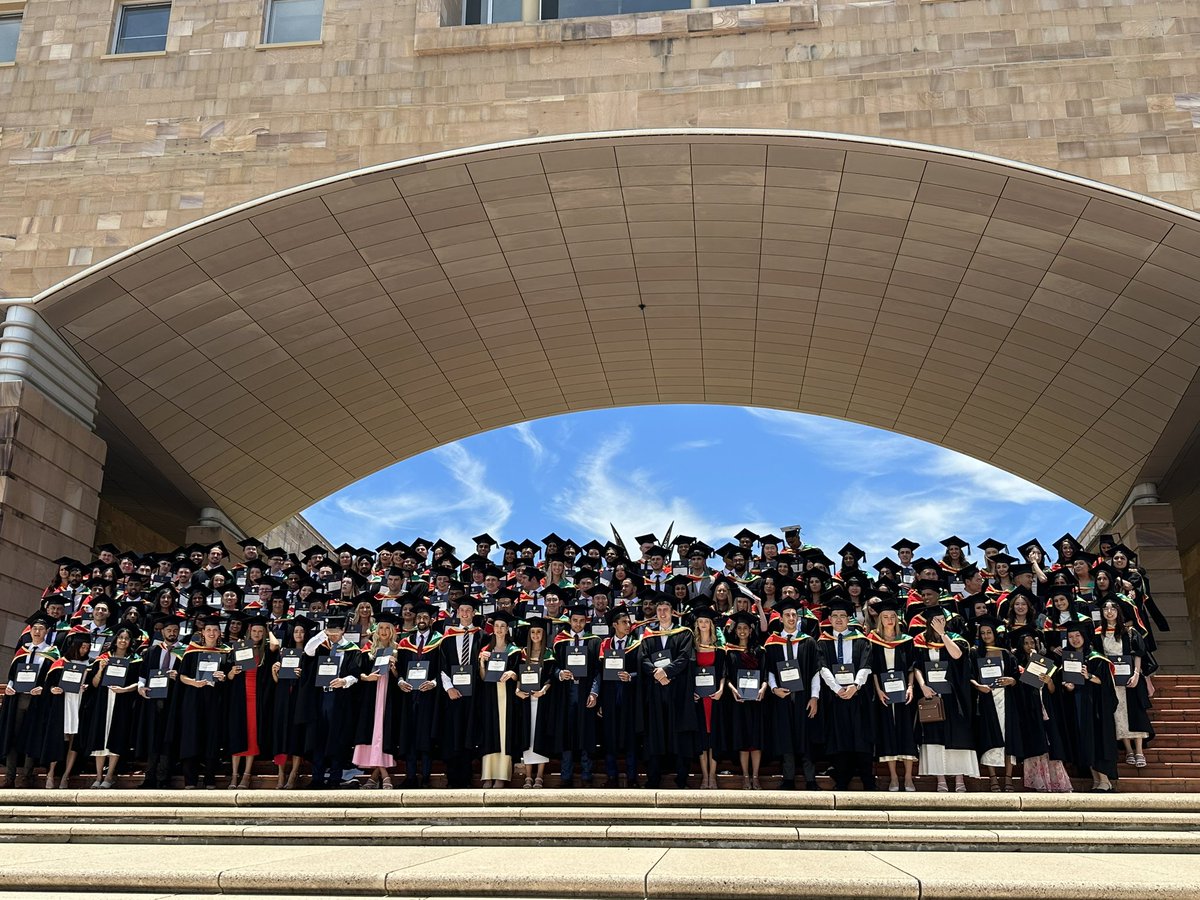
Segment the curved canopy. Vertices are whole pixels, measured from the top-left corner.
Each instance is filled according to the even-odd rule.
[[[1057,173],[946,149],[842,136],[782,132],[676,131],[572,136],[492,146],[398,162],[295,189],[200,221],[99,265],[38,297],[37,307],[103,380],[110,447],[133,473],[151,466],[192,502],[217,507],[254,534],[384,465],[480,431],[557,413],[647,403],[730,403],[818,413],[898,431],[957,450],[1015,473],[1104,516],[1116,510],[1134,483],[1169,467],[1178,451],[1170,424],[1200,365],[1200,222],[1189,212]]]

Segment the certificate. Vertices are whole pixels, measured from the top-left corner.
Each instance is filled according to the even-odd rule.
[[[296,680],[300,677],[301,655],[301,651],[295,648],[281,649],[280,658],[279,680]]]
[[[904,704],[907,697],[907,680],[906,673],[900,670],[892,669],[884,672],[880,679],[882,690],[890,702],[897,704]]]
[[[410,660],[406,668],[405,680],[412,688],[419,689],[429,678],[430,661],[426,660]]]
[[[470,665],[465,666],[460,665],[453,667],[451,673],[451,686],[456,689],[465,697],[470,697],[473,692],[473,679],[471,667]]]
[[[123,687],[126,683],[126,677],[128,673],[128,662],[115,660],[110,658],[109,662],[104,671],[101,682],[101,687]]]
[[[248,641],[241,641],[234,645],[233,650],[234,663],[242,668],[243,672],[248,672],[257,668],[257,664],[254,645]]]
[[[653,652],[651,659],[653,666],[660,669],[666,669],[671,663],[671,657],[669,652],[664,649]]]
[[[979,678],[979,682],[984,685],[990,687],[994,686],[1003,675],[1003,661],[1001,657],[989,656],[977,660]]]
[[[625,670],[625,651],[609,647],[603,658],[603,681],[620,681],[620,673]]]
[[[156,669],[152,671],[147,681],[148,693],[148,699],[166,699],[168,695],[169,685],[169,678],[167,670]]]
[[[205,682],[215,682],[214,676],[220,665],[220,654],[209,652],[200,652],[197,667],[197,680]]]
[[[1082,652],[1067,650],[1062,653],[1062,660],[1063,680],[1064,684],[1083,685],[1086,680],[1086,667]]]
[[[39,666],[18,666],[15,671],[14,688],[18,693],[28,693],[36,687],[37,678],[39,670]]]
[[[542,668],[540,663],[525,663],[520,666],[519,681],[522,691],[529,693],[537,691],[541,688],[541,670]]]
[[[507,655],[501,651],[492,651],[487,658],[485,668],[485,683],[499,683],[500,680],[507,668]]]
[[[315,686],[321,688],[328,688],[339,676],[340,663],[327,657],[321,657],[317,665],[317,670],[315,682]]]
[[[948,679],[948,673],[949,663],[943,660],[935,661],[930,660],[926,665],[925,681],[928,687],[938,694],[943,695],[950,694],[953,689]]]
[[[797,663],[793,660],[787,660],[780,663],[777,668],[778,686],[789,691],[794,691],[800,688],[799,683],[801,679],[799,668]]]
[[[761,684],[761,672],[757,670],[738,669],[736,677],[737,690],[742,699],[748,701],[757,701]]]
[[[376,648],[373,652],[373,669],[377,672],[388,669],[393,655],[393,647]]]
[[[81,692],[83,680],[87,670],[87,664],[81,661],[71,661],[64,665],[59,685],[65,693],[77,694]]]
[[[588,675],[587,655],[585,650],[581,650],[568,649],[566,657],[566,667],[569,672],[577,678],[584,678]]]
[[[697,666],[695,670],[694,680],[695,688],[694,692],[702,698],[711,697],[717,691],[715,672],[714,666]]]
[[[1122,687],[1126,686],[1133,674],[1132,657],[1129,655],[1113,655],[1108,658],[1113,667],[1114,679],[1115,684]]]
[[[1043,684],[1041,680],[1041,676],[1052,675],[1056,667],[1049,658],[1037,653],[1031,653],[1024,671],[1021,676],[1021,682],[1040,689]]]
[[[832,666],[832,673],[836,683],[843,687],[851,685],[855,683],[856,672],[852,665],[840,663]]]

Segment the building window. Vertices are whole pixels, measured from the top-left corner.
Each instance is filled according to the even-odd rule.
[[[465,0],[464,7],[464,19],[463,24],[471,25],[500,23],[505,22],[518,22],[522,20],[522,0]]]
[[[14,62],[22,18],[21,13],[8,15],[0,15],[0,63]]]
[[[323,0],[267,0],[267,5],[264,44],[320,41],[321,36]]]
[[[166,47],[167,35],[171,7],[169,3],[146,5],[126,5],[119,7],[112,52],[116,54],[141,53],[164,51]]]

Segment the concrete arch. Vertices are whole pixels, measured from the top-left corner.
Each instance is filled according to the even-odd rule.
[[[172,497],[223,510],[239,528],[254,534],[382,466],[482,430],[569,411],[646,403],[733,403],[805,411],[887,428],[953,448],[1027,478],[1103,516],[1116,513],[1135,484],[1165,479],[1181,465],[1196,417],[1200,337],[1200,219],[1189,211],[1065,174],[961,151],[868,138],[784,131],[689,129],[560,136],[437,154],[349,173],[234,208],[136,247],[39,295],[36,307],[102,380],[99,433],[110,444],[104,494],[147,521],[170,516]]]

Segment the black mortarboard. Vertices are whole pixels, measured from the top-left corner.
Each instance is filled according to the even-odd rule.
[[[823,604],[829,613],[838,612],[844,612],[848,614],[853,614],[854,610],[854,605],[852,601],[844,595],[837,592],[830,592],[833,594],[828,601]]]
[[[1018,562],[1018,559],[1005,552],[999,552],[990,559],[993,564],[1003,564],[1012,565]]]
[[[829,567],[834,565],[834,561],[827,556],[819,547],[806,548],[800,551],[800,555],[807,560],[816,563]]]
[[[710,607],[700,607],[692,610],[691,614],[694,620],[705,618],[715,623],[718,614]]]
[[[561,546],[564,542],[564,539],[559,536],[555,533],[551,532],[542,539],[542,544],[547,545],[553,543],[557,544]]]
[[[716,549],[714,553],[723,559],[727,559],[737,554],[744,552],[739,545],[728,541],[727,543]]]
[[[340,556],[341,554],[346,553],[351,555],[355,554],[356,550],[353,546],[347,543],[343,543],[334,549],[334,553]]]
[[[25,620],[25,624],[31,626],[38,624],[42,624],[49,630],[54,627],[54,620],[42,610],[38,610]]]
[[[695,543],[697,539],[695,537],[681,534],[674,537],[671,542],[671,547],[677,547],[681,545],[691,545]]]
[[[798,599],[789,597],[784,597],[775,602],[775,611],[781,614],[789,610],[799,610],[800,604]]]
[[[106,543],[97,548],[96,553],[98,554],[106,551],[110,553],[115,557],[120,555],[121,550],[111,543]]]
[[[705,559],[714,554],[714,548],[701,541],[695,541],[689,549],[689,560],[699,554]]]
[[[1012,578],[1023,574],[1033,574],[1033,567],[1031,563],[1016,563],[1014,564],[1010,564],[1009,573]]]
[[[471,538],[472,542],[476,544],[485,543],[490,547],[496,545],[497,543],[496,539],[486,532]]]
[[[884,568],[888,568],[894,571],[898,572],[902,567],[900,563],[888,557],[884,557],[872,566],[877,572],[881,572]]]
[[[920,547],[919,543],[906,538],[902,538],[892,545],[892,549],[899,551],[905,549],[914,551]]]
[[[656,544],[647,549],[646,555],[648,557],[660,556],[665,558],[669,555],[667,550],[663,547],[657,544]]]
[[[302,552],[302,559],[306,561],[317,556],[324,557],[328,555],[328,551],[323,547],[319,545],[314,545]]]
[[[963,581],[972,578],[980,572],[979,568],[976,564],[972,563],[962,567],[958,573],[958,578]]]
[[[838,552],[840,557],[849,554],[853,554],[853,557],[857,560],[865,560],[866,556],[866,552],[851,543],[846,543]]]
[[[772,545],[778,545],[783,542],[783,538],[771,533],[759,536],[758,540],[761,546]]]
[[[652,544],[658,544],[657,536],[652,533],[646,533],[648,534],[639,535],[634,537],[635,542],[640,545],[649,543]]]
[[[978,545],[978,549],[985,551],[994,548],[999,551],[1007,551],[1008,547],[1007,544],[993,538],[989,538]]]
[[[374,618],[377,624],[390,624],[398,627],[402,622],[401,618],[389,610],[390,611],[381,611],[374,614]]]
[[[975,626],[986,626],[991,627],[994,631],[999,629],[1003,626],[1001,620],[990,614],[985,614],[974,619]]]
[[[1069,599],[1074,599],[1075,593],[1072,585],[1065,584],[1050,586],[1046,591],[1046,599],[1051,601],[1058,596],[1063,596]]]
[[[346,624],[347,617],[346,615],[329,615],[325,620],[325,625],[326,629],[332,628],[339,629],[344,629]]]
[[[924,590],[935,590],[940,594],[942,590],[942,585],[940,581],[929,579],[919,579],[914,582],[913,587],[918,593]]]
[[[948,548],[952,546],[957,546],[967,552],[970,552],[970,545],[966,541],[955,535],[949,537],[940,541],[942,545]]]
[[[758,540],[758,535],[754,532],[747,528],[743,528],[733,536],[736,540],[749,539],[752,541]]]
[[[1063,542],[1069,543],[1073,550],[1077,552],[1083,549],[1081,544],[1077,541],[1075,537],[1069,533],[1065,533],[1053,543],[1055,547],[1060,553]]]
[[[616,620],[623,616],[630,616],[628,608],[624,605],[620,605],[609,609],[606,614],[606,621],[611,626],[615,624]]]

